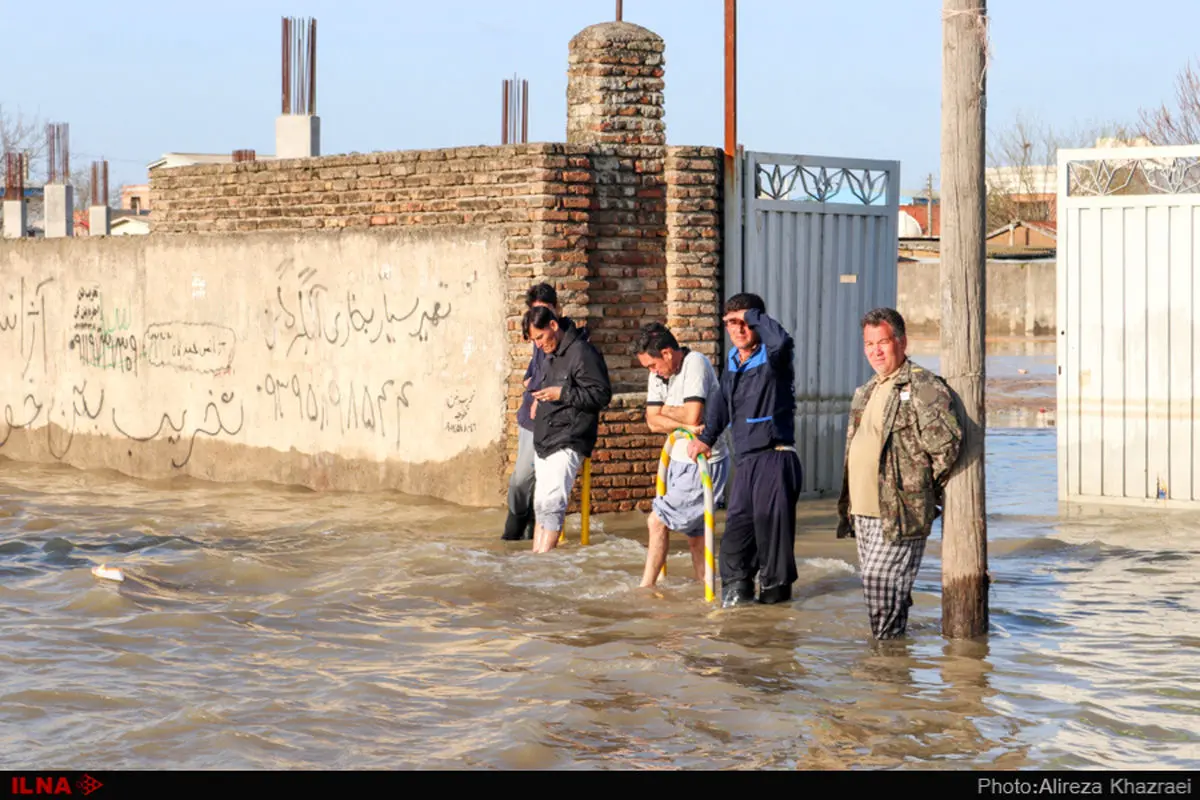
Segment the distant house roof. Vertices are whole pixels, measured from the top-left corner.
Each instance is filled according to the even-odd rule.
[[[110,224],[110,235],[125,235],[148,234],[150,231],[150,223],[148,215],[124,215],[112,220]]]
[[[160,168],[170,168],[203,164],[218,164],[233,163],[233,153],[165,153],[162,157],[148,165],[149,170]],[[275,160],[275,156],[266,154],[256,154],[256,160]]]
[[[1050,238],[1056,240],[1057,236],[1056,221],[1028,221],[1017,219],[986,234],[986,238],[990,239],[1000,234],[1009,232],[1024,227],[1037,231]]]

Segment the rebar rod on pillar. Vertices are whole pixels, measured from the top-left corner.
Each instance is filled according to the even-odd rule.
[[[4,200],[19,200],[23,198],[26,173],[26,158],[24,153],[9,152],[5,154],[5,185]]]
[[[310,21],[310,33],[309,46],[310,50],[309,65],[309,81],[308,114],[311,116],[316,114],[316,36],[317,32],[316,27],[317,24],[315,19]]]
[[[281,86],[282,92],[281,103],[283,115],[303,115],[316,116],[316,82],[315,78],[316,56],[316,19],[300,19],[284,17],[281,26]]]
[[[501,144],[509,144],[509,94],[510,88],[508,79],[502,79],[502,137]]]
[[[47,183],[54,183],[57,177],[57,147],[55,139],[56,130],[53,124],[48,122],[46,130],[47,170]]]
[[[528,142],[528,80],[520,80],[514,73],[513,79],[503,79],[502,84],[502,144],[523,143]]]
[[[70,178],[69,151],[69,125],[65,123],[48,123],[46,127],[47,161],[48,183],[68,183]]]
[[[523,144],[528,142],[528,80],[522,80],[522,98],[521,105],[522,117],[521,140]]]
[[[282,91],[281,96],[281,114],[290,114],[291,99],[290,84],[290,60],[289,56],[290,30],[290,20],[285,17],[282,21],[281,64]]]
[[[108,205],[109,190],[108,173],[108,164],[106,160],[91,162],[91,182],[90,193],[92,206]]]

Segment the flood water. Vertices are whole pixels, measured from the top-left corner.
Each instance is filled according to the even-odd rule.
[[[535,557],[526,543],[501,543],[502,513],[390,495],[319,494],[267,486],[145,483],[110,474],[0,462],[0,766],[6,769],[275,769],[950,768],[1200,768],[1200,532],[1195,515],[1139,510],[1059,508],[1055,497],[1054,430],[994,429],[988,439],[991,634],[976,642],[951,643],[940,635],[940,531],[935,531],[918,582],[908,639],[874,644],[869,637],[852,541],[835,540],[830,502],[801,503],[796,597],[790,605],[722,610],[705,604],[680,541],[674,541],[666,579],[657,592],[638,591],[645,534],[639,514],[594,518],[590,547],[580,547],[577,516],[565,549]],[[99,581],[89,570],[102,562],[125,569],[125,583]]]

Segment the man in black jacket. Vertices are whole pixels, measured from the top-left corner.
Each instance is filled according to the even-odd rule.
[[[728,426],[732,430],[736,463],[719,558],[724,607],[754,602],[754,577],[759,576],[759,603],[780,603],[791,599],[792,585],[797,578],[794,551],[796,505],[802,480],[801,465],[795,450],[794,342],[784,327],[765,314],[765,305],[760,296],[744,293],[729,298],[723,320],[733,345],[720,381],[721,397],[706,405],[704,428],[694,441],[689,442],[689,457],[706,454]]]
[[[533,443],[536,412],[536,403],[532,393],[542,387],[547,356],[541,348],[533,345],[532,355],[523,379],[524,388],[522,403],[518,411],[518,451],[508,490],[508,514],[502,539],[507,540],[533,539],[534,523],[533,503],[534,485],[534,447]],[[530,287],[526,294],[527,308],[541,305],[558,312],[557,292],[552,285],[543,282]]]
[[[549,308],[538,306],[529,309],[523,321],[527,335],[548,357],[541,388],[532,395],[538,403],[534,429],[535,467],[534,509],[536,518],[533,553],[547,552],[556,547],[577,473],[584,459],[591,457],[598,435],[599,413],[611,401],[612,393],[605,360],[570,319],[556,316]]]

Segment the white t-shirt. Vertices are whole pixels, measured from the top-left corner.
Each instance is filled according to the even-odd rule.
[[[665,381],[651,372],[648,377],[647,406],[660,405],[681,407],[689,400],[704,400],[706,405],[710,402],[724,402],[721,396],[718,378],[710,361],[702,353],[689,351],[684,358],[679,372]],[[717,461],[725,457],[728,449],[728,428],[716,442],[709,457],[710,462]],[[688,461],[688,438],[678,437],[671,453],[672,460]],[[701,425],[705,416],[702,412]]]

